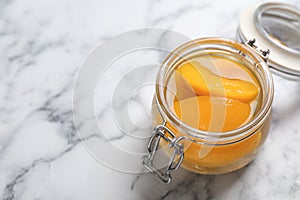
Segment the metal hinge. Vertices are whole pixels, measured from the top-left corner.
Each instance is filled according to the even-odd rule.
[[[247,46],[251,48],[255,51],[263,58],[266,63],[269,57],[270,51],[269,49],[265,50],[264,50],[260,48],[255,44],[256,40],[254,37],[253,39],[249,40],[245,43]]]

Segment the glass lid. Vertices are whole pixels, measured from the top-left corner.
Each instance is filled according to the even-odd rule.
[[[268,64],[274,72],[286,78],[300,80],[300,9],[288,4],[278,3],[264,3],[251,7],[250,7],[243,11],[240,19],[238,33],[237,35],[239,39],[244,42],[256,38],[256,44],[262,48],[269,49],[271,53],[269,54]]]

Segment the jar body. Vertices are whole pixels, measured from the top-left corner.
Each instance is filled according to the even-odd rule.
[[[271,109],[268,115],[260,128],[250,133],[250,136],[240,141],[230,144],[213,146],[205,144],[200,144],[194,141],[185,140],[181,142],[184,144],[184,152],[185,156],[181,166],[187,170],[202,174],[222,174],[231,172],[239,169],[245,166],[250,163],[254,159],[263,143],[264,143],[269,131],[271,123],[272,114]],[[154,100],[152,112],[154,121],[153,122],[153,128],[164,123],[158,111],[159,107]],[[163,148],[165,153],[170,157],[172,154],[172,150],[166,147],[169,145],[164,141],[160,141],[160,146]],[[173,127],[166,121],[166,126],[178,137],[186,134],[181,132],[180,132]]]
[[[159,72],[157,82],[157,87],[153,102],[153,106],[152,110],[153,116],[153,126],[155,127],[163,124],[178,138],[184,138],[181,142],[184,147],[184,158],[181,166],[186,169],[197,173],[206,174],[221,174],[230,172],[242,168],[254,159],[258,151],[266,139],[271,123],[271,107],[273,96],[273,84],[270,73],[258,55],[243,45],[235,42],[222,39],[202,39],[192,42],[192,44],[186,44],[181,47],[173,54],[168,57],[162,66],[163,69]],[[222,133],[216,137],[211,137],[210,132],[200,131],[200,134],[196,133],[180,120],[173,117],[170,109],[166,109],[168,106],[164,98],[165,92],[161,92],[159,87],[166,88],[164,81],[169,79],[172,70],[172,66],[176,63],[176,56],[181,57],[183,54],[186,60],[189,50],[195,53],[195,49],[201,52],[209,51],[210,46],[215,51],[221,49],[220,53],[228,54],[237,52],[242,55],[251,54],[248,58],[253,65],[249,67],[249,71],[257,76],[261,85],[261,97],[262,99],[260,107],[255,115],[254,119],[249,122],[242,127],[224,134],[229,136],[223,137]],[[172,149],[168,148],[168,143],[165,141],[160,141],[160,145],[168,156],[172,156]],[[233,48],[232,52],[228,47]]]

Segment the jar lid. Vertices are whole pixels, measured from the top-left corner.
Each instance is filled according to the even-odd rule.
[[[238,39],[242,42],[245,42],[254,38],[256,39],[256,45],[262,48],[269,49],[271,52],[268,59],[268,66],[277,74],[288,79],[299,80],[300,78],[300,10],[291,5],[280,3],[264,3],[251,7],[249,7],[243,11],[240,17],[237,35]]]

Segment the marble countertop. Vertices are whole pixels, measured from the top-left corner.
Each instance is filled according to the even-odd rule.
[[[153,27],[173,30],[192,38],[211,36],[234,38],[241,9],[261,1],[220,0],[214,1],[195,0],[181,1],[164,0],[128,1],[115,0],[105,1],[91,0],[87,1],[75,0],[42,0],[38,1],[26,0],[0,0],[0,114],[0,199],[4,200],[21,199],[62,200],[73,199],[183,199],[300,199],[300,161],[299,156],[300,130],[300,84],[274,76],[275,88],[272,128],[264,146],[255,160],[249,166],[233,173],[215,176],[210,176],[195,174],[182,169],[175,173],[173,184],[166,185],[156,180],[150,174],[121,172],[98,162],[86,149],[82,144],[73,121],[72,101],[74,82],[81,63],[95,46],[120,33],[140,28]],[[300,0],[288,0],[291,4],[300,7]],[[118,135],[114,138],[121,144],[125,139]],[[105,121],[101,124],[111,130],[111,124]],[[117,161],[122,162],[122,158],[116,157]],[[88,141],[93,136],[82,139]]]

